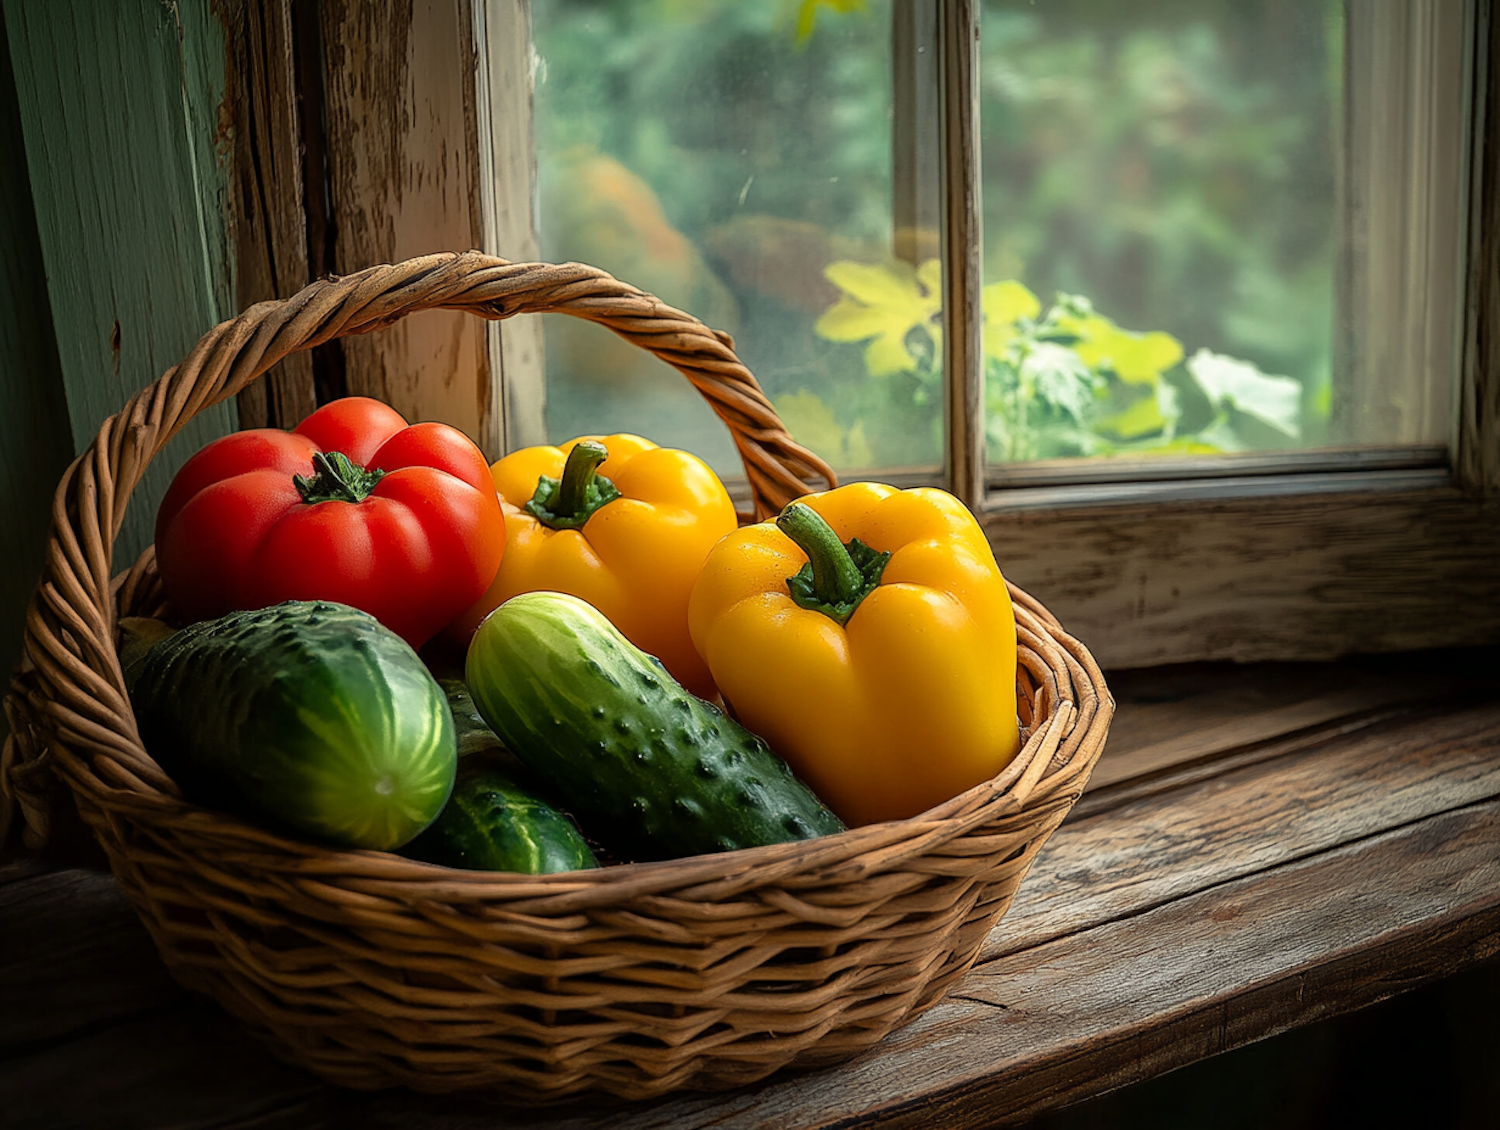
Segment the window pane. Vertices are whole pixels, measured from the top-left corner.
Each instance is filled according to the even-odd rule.
[[[991,0],[983,9],[981,96],[985,246],[988,455],[994,461],[1161,452],[1203,453],[1295,447],[1323,441],[1329,421],[1337,240],[1335,135],[1342,93],[1340,5],[1302,0],[1163,0],[1127,5],[1085,0],[1045,4]]]
[[[935,221],[914,235],[905,223],[897,260],[898,177],[893,171],[893,26],[889,2],[849,3],[644,0],[544,0],[533,5],[534,39],[539,57],[535,102],[542,257],[592,263],[733,335],[739,355],[764,386],[793,435],[841,469],[939,464],[942,456],[937,267]],[[566,318],[545,319],[548,434],[556,441],[587,432],[629,430],[697,452],[726,474],[739,469],[727,432],[678,373],[598,327]],[[936,201],[937,166],[928,162],[915,196]],[[936,137],[930,121],[904,130],[906,137]],[[935,113],[930,89],[916,112]]]
[[[1368,97],[1432,101],[1430,90],[1390,94],[1413,70],[1374,61],[1368,35],[1353,58],[1344,4],[1326,0],[1159,0],[1124,5],[1103,0],[986,0],[981,61],[988,458],[994,462],[1130,455],[1192,455],[1304,449],[1337,444],[1443,443],[1447,421],[1417,401],[1446,398],[1422,382],[1447,380],[1397,348],[1369,348],[1414,320],[1393,291],[1371,298],[1390,262],[1378,248],[1398,246],[1422,230],[1395,205],[1376,218],[1369,185],[1384,181],[1392,198],[1408,190],[1372,150],[1404,140],[1399,112],[1373,125]],[[1359,19],[1411,56],[1410,3],[1355,6]],[[1409,263],[1391,274],[1407,287]]]

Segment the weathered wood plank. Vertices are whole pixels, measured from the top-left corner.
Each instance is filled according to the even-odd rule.
[[[225,94],[225,35],[207,0],[164,4],[149,0],[100,5],[80,0],[6,0],[5,10],[30,182],[75,451],[89,445],[103,420],[185,355],[205,331],[231,314],[231,252],[227,239],[228,151],[218,125]],[[224,404],[201,413],[166,449],[137,489],[115,552],[116,564],[132,562],[150,540],[156,504],[177,466],[200,445],[236,426],[233,404]]]
[[[539,256],[534,205],[537,181],[537,159],[534,135],[534,57],[530,19],[530,0],[475,0],[477,64],[477,161],[484,250],[513,261],[535,261]],[[498,428],[503,452],[546,442],[543,326],[541,316],[524,315],[488,326],[492,379],[496,388],[496,408],[504,417]]]
[[[210,1005],[188,1001],[55,1047],[0,1062],[0,1104],[8,1130],[91,1130],[103,1126],[192,1130],[222,1125],[231,1120],[245,1127],[264,1125],[261,1118],[311,1095],[328,1092],[304,1073],[275,1061],[228,1017]],[[310,1121],[303,1110],[298,1119],[273,1125],[311,1127],[330,1123]]]
[[[1351,654],[1495,644],[1500,631],[1500,500],[1487,501],[1444,488],[1389,496],[1375,492],[1208,501],[1066,511],[985,513],[983,524],[1007,577],[1041,600],[1107,669],[1202,660],[1327,660]]]
[[[260,301],[289,298],[310,281],[297,83],[294,60],[291,0],[222,0],[221,9],[229,39],[228,124],[232,136],[233,190],[231,200],[231,232],[234,243],[236,313]],[[316,408],[311,354],[304,350],[285,359],[237,396],[240,427],[293,427]]]
[[[1391,828],[1500,795],[1500,703],[1449,714],[1427,711],[1392,724],[1337,737],[1274,760],[1220,774],[1167,795],[1144,797],[1100,814],[1069,822],[1049,841],[1006,916],[985,943],[981,963],[1207,890],[1217,885],[1376,835]]]
[[[106,873],[75,869],[34,873],[0,886],[0,963],[0,995],[5,1001],[5,1023],[0,1029],[0,1057],[9,1057],[28,1047],[49,1043],[140,1013],[158,1009],[185,995],[168,976],[146,931],[113,878]]]
[[[1479,30],[1481,49],[1477,52],[1474,97],[1482,109],[1483,136],[1475,140],[1474,152],[1491,155],[1479,180],[1472,207],[1478,214],[1468,270],[1473,301],[1466,323],[1466,374],[1461,389],[1455,471],[1464,489],[1491,497],[1500,496],[1500,176],[1496,176],[1494,154],[1500,153],[1500,68],[1494,61],[1500,48],[1500,23],[1487,8],[1481,11]]]
[[[340,1112],[363,1126],[429,1130],[474,1130],[497,1123],[533,1130],[771,1130],[845,1130],[853,1127],[994,1128],[1296,1026],[1361,1007],[1500,953],[1500,804],[1493,802],[1440,816],[1039,947],[975,970],[950,997],[876,1048],[845,1065],[723,1095],[678,1097],[633,1106],[604,1100],[530,1111],[464,1097],[431,1098],[402,1093],[348,1097]]]
[[[1431,667],[1400,674],[1346,664],[1339,667],[1337,679],[1328,681],[1328,668],[1314,664],[1258,664],[1229,668],[1219,665],[1188,665],[1169,668],[1107,672],[1107,683],[1118,704],[1105,753],[1090,777],[1091,792],[1190,763],[1209,761],[1258,743],[1267,743],[1310,728],[1348,722],[1362,715],[1435,699],[1473,685],[1458,659],[1445,655],[1433,657]]]
[[[321,5],[329,170],[336,227],[335,270],[341,273],[433,252],[469,250],[482,244],[475,167],[474,50],[469,5],[458,0],[419,0],[393,5],[370,0],[326,0]],[[433,311],[411,316],[376,334],[342,339],[348,392],[381,398],[411,420],[438,420],[461,428],[494,459],[499,449],[500,414],[491,399],[486,322],[462,312]]]
[[[1357,1008],[1500,953],[1500,804],[1491,802],[1404,827],[1377,838],[1168,904],[1153,912],[1072,936],[974,971],[952,999],[895,1035],[883,1056],[867,1056],[846,1073],[822,1072],[807,1092],[830,1113],[872,1084],[889,1095],[899,1071],[920,1065],[927,1078],[945,1081],[927,1092],[920,1110],[897,1107],[865,1124],[894,1126],[993,1126],[1119,1086],[1313,1020]],[[801,1125],[838,1125],[814,1116]]]

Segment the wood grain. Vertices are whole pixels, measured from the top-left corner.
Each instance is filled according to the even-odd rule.
[[[225,0],[221,7],[228,39],[228,125],[233,138],[230,225],[234,245],[236,313],[262,300],[290,298],[310,281],[299,115],[290,0]],[[293,427],[314,410],[316,403],[311,353],[298,352],[285,359],[237,396],[241,427]]]
[[[118,885],[105,873],[77,869],[65,871],[35,873],[0,886],[0,921],[26,921],[26,929],[0,931],[0,983],[5,986],[5,1023],[0,1029],[0,1055],[5,1057],[147,1011],[157,1010],[187,996],[169,978],[145,929],[140,925]]]
[[[1217,760],[1249,748],[1326,725],[1349,726],[1374,715],[1474,689],[1482,680],[1469,674],[1461,656],[1431,655],[1425,668],[1399,673],[1370,666],[1344,665],[1337,680],[1330,683],[1320,665],[1308,663],[1192,665],[1108,672],[1107,682],[1120,708],[1112,724],[1107,749],[1087,784],[1092,793],[1191,764]]]
[[[226,35],[205,0],[166,5],[150,0],[100,5],[81,0],[7,0],[5,11],[31,189],[75,453],[90,444],[103,420],[187,353],[202,334],[232,313],[231,250],[227,240],[228,139],[218,131],[225,94]],[[180,463],[205,442],[236,428],[233,404],[222,404],[202,411],[147,469],[115,546],[116,563],[132,562],[151,540],[156,504]]]
[[[527,262],[539,260],[536,214],[537,160],[534,136],[534,55],[529,0],[476,0],[474,11],[481,26],[476,37],[480,58],[476,69],[477,149],[484,250],[512,261]],[[492,377],[497,390],[496,403],[504,412],[499,434],[503,452],[548,442],[545,419],[546,392],[542,317],[527,315],[492,324],[488,329]]]
[[[96,1130],[100,1127],[171,1128],[175,1130],[206,1130],[227,1125],[263,1126],[262,1117],[320,1092],[310,1077],[269,1057],[224,1014],[206,1004],[186,1002],[172,1008],[136,1016],[127,1022],[81,1035],[64,1049],[50,1048],[4,1062],[0,1070],[0,1102],[9,1130]],[[303,1109],[282,1126],[306,1128],[330,1123],[310,1121]]]
[[[1468,497],[1453,487],[1388,495],[1364,493],[1258,498],[1036,513],[986,512],[983,523],[1005,575],[1042,601],[1106,668],[1140,667],[1193,660],[1325,660],[1352,654],[1492,644],[1500,638],[1500,501]]]
[[[982,962],[1207,890],[1218,884],[1284,865],[1443,812],[1500,795],[1500,705],[1453,713],[1421,711],[1393,724],[1310,745],[1270,762],[1237,769],[1162,796],[1147,797],[1064,826],[1045,849],[1047,868],[1035,867],[979,957]]]
[[[1456,471],[1461,486],[1475,494],[1490,497],[1500,496],[1500,182],[1493,157],[1482,166],[1473,203],[1476,219],[1469,268],[1470,283],[1474,296],[1467,324],[1466,376],[1460,401]],[[1476,141],[1475,152],[1490,155],[1500,152],[1500,70],[1492,63],[1500,40],[1500,23],[1486,5],[1479,9],[1478,48],[1476,52],[1475,98],[1482,108],[1483,135]]]
[[[943,1095],[928,1095],[920,1113],[898,1108],[867,1126],[987,1125],[1014,1120],[1199,1059],[1306,1022],[1352,1010],[1500,951],[1500,804],[1491,802],[1425,820],[1269,874],[1254,875],[1132,918],[1064,938],[974,971],[951,1002],[897,1034],[887,1052],[893,1061],[922,1062],[924,1071],[945,1080]],[[860,1088],[859,1068],[845,1076],[827,1075],[829,1107]]]
[[[335,228],[335,270],[340,273],[441,251],[463,251],[480,246],[482,239],[475,164],[474,50],[468,4],[457,0],[326,0],[321,6],[329,170]],[[499,448],[500,416],[492,402],[485,322],[463,312],[435,311],[413,315],[374,335],[343,339],[347,392],[384,399],[410,420],[439,420],[462,429],[493,459]]]

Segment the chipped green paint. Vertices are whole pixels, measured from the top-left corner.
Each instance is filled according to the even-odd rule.
[[[81,451],[128,398],[182,358],[205,331],[232,314],[233,269],[229,238],[230,141],[221,114],[226,87],[226,36],[208,0],[3,0],[27,168],[73,447]],[[236,426],[232,402],[201,413],[172,441],[135,490],[115,547],[114,568],[125,568],[150,541],[156,503],[178,465],[200,445]]]

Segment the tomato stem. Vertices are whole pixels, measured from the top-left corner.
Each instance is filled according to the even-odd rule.
[[[293,481],[304,503],[312,504],[327,501],[340,501],[359,503],[369,496],[386,472],[382,470],[370,470],[356,464],[341,452],[315,452],[312,459],[315,474],[311,477],[294,475]]]
[[[890,552],[877,552],[856,538],[845,544],[823,517],[805,503],[793,502],[786,507],[776,520],[777,527],[807,555],[808,562],[797,574],[785,580],[792,600],[801,607],[820,612],[844,626],[865,598],[878,586],[884,569],[891,556]]]

